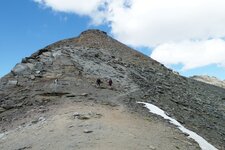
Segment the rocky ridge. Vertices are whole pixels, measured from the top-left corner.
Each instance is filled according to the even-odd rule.
[[[225,80],[221,80],[217,78],[212,76],[202,75],[198,76],[197,75],[190,77],[192,79],[203,82],[209,84],[217,86],[223,88],[225,88]]]
[[[0,127],[1,131],[5,131],[16,126],[21,123],[19,120],[28,116],[30,111],[37,113],[42,113],[48,111],[48,106],[59,104],[64,100],[72,99],[76,102],[85,101],[104,104],[112,106],[122,105],[132,112],[140,114],[147,117],[151,117],[147,109],[143,109],[142,105],[135,103],[138,101],[153,103],[164,110],[171,116],[183,124],[188,128],[196,132],[219,149],[225,149],[225,93],[224,89],[206,84],[198,81],[180,76],[156,61],[144,55],[109,37],[106,33],[98,30],[90,30],[82,32],[78,37],[60,41],[50,45],[25,58],[13,68],[11,72],[2,78],[0,82]],[[109,88],[108,86],[103,84],[100,88],[96,88],[95,84],[96,78],[101,78],[105,83],[110,77],[113,81],[113,88]],[[16,121],[18,123],[11,124]]]

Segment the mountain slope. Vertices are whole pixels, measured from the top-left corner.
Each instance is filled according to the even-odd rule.
[[[210,84],[223,88],[225,88],[225,81],[219,80],[219,79],[215,77],[205,76],[207,75],[203,75],[201,76],[195,76],[189,77],[192,79],[203,82],[209,84]]]
[[[48,46],[40,50],[29,57],[23,59],[21,63],[17,64],[10,73],[1,79],[0,88],[0,103],[1,131],[11,128],[8,124],[26,116],[29,111],[38,107],[46,107],[55,104],[60,104],[61,100],[67,98],[79,97],[83,101],[92,101],[96,103],[105,103],[113,106],[122,105],[130,111],[147,117],[151,117],[147,110],[142,107],[142,105],[135,103],[138,101],[149,102],[154,104],[165,110],[171,116],[175,118],[189,128],[196,132],[220,149],[225,149],[225,135],[225,103],[224,105],[225,94],[224,89],[206,84],[174,74],[173,71],[168,69],[156,61],[132,49],[108,36],[104,32],[97,30],[89,30],[80,34],[79,37],[63,40]],[[105,83],[100,87],[96,87],[95,82],[98,77]],[[113,88],[108,87],[106,83],[110,77],[113,81]],[[80,95],[87,93],[87,97]]]

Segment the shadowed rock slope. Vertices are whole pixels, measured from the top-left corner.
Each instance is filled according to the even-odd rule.
[[[41,109],[47,105],[61,103],[57,100],[61,97],[77,97],[81,93],[89,92],[88,100],[98,103],[105,103],[112,105],[122,104],[127,107],[131,111],[147,116],[149,116],[148,110],[135,102],[139,101],[148,102],[156,105],[167,112],[171,116],[183,124],[203,137],[219,149],[225,149],[225,90],[221,88],[213,86],[177,75],[171,70],[154,60],[144,55],[109,37],[106,33],[98,30],[90,30],[82,32],[78,37],[60,41],[50,45],[25,58],[13,68],[11,72],[2,78],[0,84],[0,117],[1,131],[7,130],[9,123],[24,117],[30,109],[42,107],[38,110],[45,111]],[[95,84],[96,78],[101,78],[105,83],[110,77],[113,81],[113,89],[103,84],[101,88],[96,93],[91,95],[91,92],[96,90]],[[121,95],[119,99],[108,99],[109,94],[112,98]]]

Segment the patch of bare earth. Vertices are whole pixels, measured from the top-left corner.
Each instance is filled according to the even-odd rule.
[[[87,103],[79,102],[69,102],[57,105],[50,106],[48,113],[37,121],[34,121],[26,126],[8,132],[0,141],[0,150],[20,150],[24,149],[43,150],[60,150],[64,149],[69,150],[88,150],[86,149],[95,150],[146,150],[174,150],[178,149],[187,150],[192,150],[199,149],[198,145],[189,139],[172,126],[165,122],[154,119],[143,117],[137,114],[131,113],[121,106],[112,107],[107,105],[96,104],[88,102]]]

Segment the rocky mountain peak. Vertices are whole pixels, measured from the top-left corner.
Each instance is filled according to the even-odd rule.
[[[98,47],[102,45],[103,46],[108,43],[107,42],[108,40],[111,41],[109,36],[108,36],[106,32],[94,29],[88,29],[90,30],[83,31],[77,38],[77,44],[81,44],[85,45],[94,46]]]
[[[136,102],[139,101],[152,103],[158,106],[180,122],[201,135],[221,149],[225,148],[224,144],[225,130],[225,109],[224,105],[225,95],[224,89],[206,84],[187,78],[180,76],[156,61],[145,55],[123,44],[109,36],[105,32],[97,30],[88,30],[81,33],[78,37],[62,40],[45,47],[25,58],[13,68],[11,72],[5,76],[0,81],[0,130],[7,130],[14,120],[19,120],[29,114],[33,110],[39,112],[39,108],[44,111],[48,107],[56,104],[60,105],[62,102],[83,103],[90,102],[97,104],[107,105],[114,107],[118,105],[143,116],[149,117],[149,112]],[[101,86],[96,86],[96,81],[99,77],[102,82]],[[113,82],[112,88],[107,84],[110,77]]]
[[[102,31],[97,29],[91,29],[81,32],[81,35],[80,33],[79,37],[83,37],[88,36],[86,37],[95,36],[99,36],[106,37],[107,36],[107,32]]]

